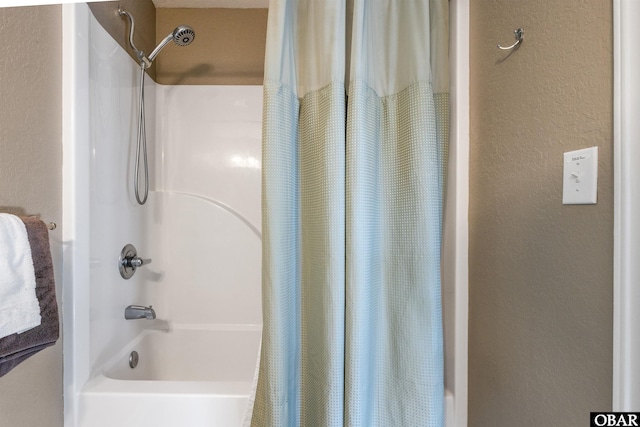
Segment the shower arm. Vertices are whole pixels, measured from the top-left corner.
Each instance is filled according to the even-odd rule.
[[[147,58],[143,51],[138,49],[135,45],[133,39],[135,28],[135,23],[133,18],[131,14],[127,11],[120,7],[118,11],[119,16],[126,16],[130,22],[130,26],[129,41],[131,48],[135,51],[136,55],[140,61],[140,66],[145,69],[150,68],[152,59]],[[158,48],[156,48],[152,54],[152,58],[155,57],[154,53],[157,55]],[[168,41],[162,41],[165,45]]]

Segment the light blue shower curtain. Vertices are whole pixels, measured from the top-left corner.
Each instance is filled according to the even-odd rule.
[[[264,326],[259,375],[252,420],[253,427],[398,426],[444,426],[443,343],[440,286],[440,254],[445,170],[448,134],[447,0],[272,0],[269,9],[263,119],[263,296]]]

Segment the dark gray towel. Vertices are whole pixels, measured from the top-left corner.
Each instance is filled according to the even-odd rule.
[[[21,217],[26,227],[28,238],[31,248],[36,281],[36,295],[40,304],[41,325],[20,334],[13,334],[0,339],[0,378],[24,360],[45,348],[54,344],[59,337],[59,327],[58,308],[56,300],[54,273],[49,244],[48,230],[44,222],[35,217]]]

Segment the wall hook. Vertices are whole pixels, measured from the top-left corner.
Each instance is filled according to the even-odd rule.
[[[524,30],[523,28],[519,28],[514,31],[516,42],[510,46],[505,47],[499,44],[496,46],[500,49],[505,50],[510,50],[514,48],[520,44],[523,40],[524,34]]]

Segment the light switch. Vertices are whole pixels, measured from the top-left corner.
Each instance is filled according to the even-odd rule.
[[[596,204],[597,200],[597,183],[598,161],[598,146],[564,153],[563,186],[563,204]]]

